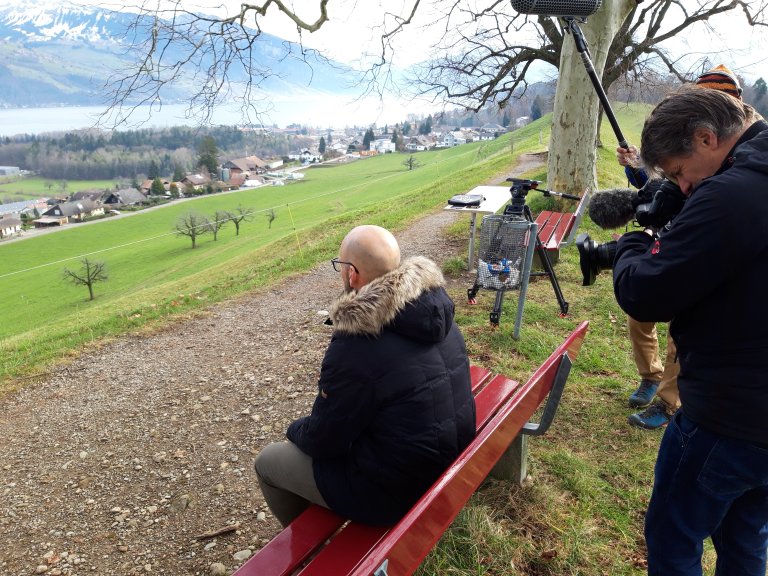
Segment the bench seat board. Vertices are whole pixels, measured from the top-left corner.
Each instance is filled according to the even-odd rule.
[[[489,369],[474,365],[470,365],[471,388],[474,394],[488,379],[492,375]]]
[[[235,572],[235,576],[287,576],[293,573],[297,566],[301,565],[321,543],[328,539],[347,521],[322,506],[310,506],[293,522],[278,534]]]
[[[560,213],[548,211],[544,211],[539,214],[535,221],[539,227],[538,234],[544,248],[550,251],[558,250],[560,246],[566,239],[572,227],[576,216],[572,213]]]

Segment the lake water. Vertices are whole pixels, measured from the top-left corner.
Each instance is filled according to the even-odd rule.
[[[284,127],[294,123],[320,128],[354,126],[364,126],[400,122],[406,119],[407,103],[393,103],[374,100],[366,102],[345,102],[337,96],[315,98],[310,102],[293,101],[271,102],[272,110],[258,119],[252,118],[250,123],[259,127],[261,121],[264,125]],[[0,137],[21,134],[37,134],[81,129],[95,126],[104,107],[54,107],[44,108],[0,109]],[[181,126],[199,126],[199,119],[186,117],[187,106],[183,104],[164,105],[160,110],[150,111],[149,107],[137,107],[126,125],[117,128],[121,130],[156,127]],[[224,125],[242,125],[246,123],[238,107],[222,107],[217,107],[210,123]]]

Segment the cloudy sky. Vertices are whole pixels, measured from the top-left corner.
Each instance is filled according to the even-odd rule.
[[[383,23],[390,29],[395,25],[397,16],[407,16],[414,0],[333,0],[329,5],[330,19],[316,33],[302,33],[301,40],[305,45],[320,50],[328,57],[352,65],[376,58],[381,52],[380,38]],[[698,25],[667,45],[673,56],[684,61],[693,62],[707,55],[712,63],[724,63],[750,83],[762,76],[768,81],[768,30],[751,28],[740,11],[734,10],[732,14],[720,15],[712,19],[712,26]],[[303,121],[312,125],[376,122],[380,124],[403,120],[405,113],[430,113],[440,108],[440,104],[422,100],[404,101],[395,95],[387,95],[382,102],[375,97],[365,101],[339,103],[334,101],[318,102]],[[393,62],[396,66],[403,68],[425,59],[432,45],[439,40],[443,30],[436,22],[435,7],[437,0],[423,0],[416,17],[394,40]],[[262,28],[271,34],[290,40],[299,40],[294,23],[271,6],[267,19],[262,21]],[[239,10],[240,0],[184,0],[182,4],[185,9],[204,13],[231,14]],[[132,4],[143,4],[146,9],[166,4],[171,6],[176,3],[168,0],[129,0],[125,2],[106,0],[97,3],[101,6],[118,10],[129,9]],[[293,0],[293,6],[304,21],[311,22],[319,17],[319,0]],[[0,0],[0,6],[16,6],[28,0]],[[59,0],[35,0],[35,6],[49,4],[60,5]],[[91,3],[96,4],[98,0],[74,0],[79,4]],[[554,69],[548,68],[541,73],[554,75]],[[685,0],[689,8],[695,5],[695,0]],[[286,105],[300,106],[301,102],[290,102]],[[281,124],[283,119],[275,117],[273,122]],[[471,5],[481,0],[465,0]],[[699,0],[710,3],[714,0]]]

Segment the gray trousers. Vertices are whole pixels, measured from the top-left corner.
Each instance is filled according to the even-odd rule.
[[[254,465],[259,484],[267,504],[274,515],[285,527],[313,503],[328,508],[315,483],[312,464],[312,459],[291,442],[286,441],[267,445],[256,458]]]

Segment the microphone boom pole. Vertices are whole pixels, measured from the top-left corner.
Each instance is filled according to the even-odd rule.
[[[564,23],[566,33],[572,33],[577,50],[580,54],[588,75],[590,78],[616,136],[619,144],[623,148],[628,148],[629,145],[620,129],[619,125],[610,105],[606,94],[601,84],[589,55],[587,44],[582,32],[574,16],[565,16],[561,18]]]

